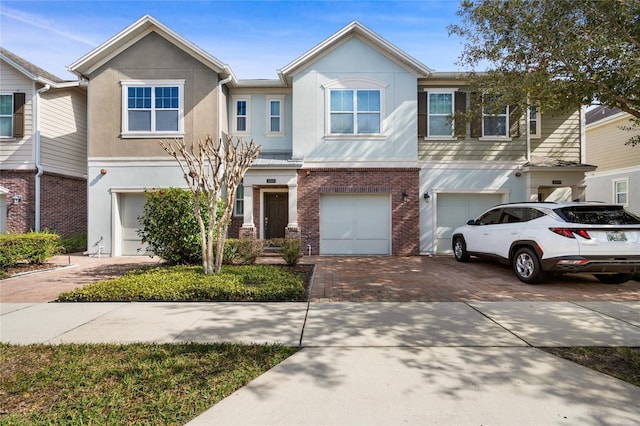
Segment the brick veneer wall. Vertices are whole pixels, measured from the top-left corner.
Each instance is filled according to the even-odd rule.
[[[311,244],[313,253],[319,254],[319,219],[320,195],[324,193],[391,193],[392,223],[392,255],[419,255],[419,205],[421,198],[419,192],[419,168],[400,169],[390,168],[368,168],[366,169],[303,169],[298,171],[298,221],[304,246]],[[405,190],[409,199],[403,203],[401,195]]]
[[[10,233],[25,233],[35,228],[35,170],[26,170],[24,171],[0,171],[0,185],[10,190],[6,195],[6,205],[7,209],[6,214],[7,221],[6,226],[6,231]],[[23,198],[19,203],[13,204],[12,196],[19,195]]]
[[[46,173],[41,178],[41,229],[48,229],[58,233],[63,236],[71,236],[78,233],[87,231],[87,183],[86,179],[64,176]]]
[[[85,179],[46,173],[41,176],[41,201],[40,228],[56,232],[63,236],[68,236],[87,231],[87,183]],[[8,189],[7,199],[7,232],[16,233],[23,233],[35,229],[35,169],[26,171],[0,171],[0,185]],[[12,197],[17,194],[22,196],[22,200],[17,204],[13,204]]]

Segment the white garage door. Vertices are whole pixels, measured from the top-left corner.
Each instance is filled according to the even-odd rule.
[[[475,218],[488,209],[498,204],[502,203],[502,194],[438,194],[437,199],[436,251],[439,254],[451,253],[451,237],[455,228],[464,224],[469,220]]]
[[[333,195],[322,195],[320,202],[320,254],[327,255],[385,255],[390,254],[390,239],[391,219],[390,198],[388,194],[361,194]]]
[[[120,210],[122,230],[122,255],[126,256],[131,255],[146,255],[146,244],[141,243],[141,239],[136,232],[143,227],[137,218],[143,215],[146,198],[145,193],[124,193],[120,195]]]

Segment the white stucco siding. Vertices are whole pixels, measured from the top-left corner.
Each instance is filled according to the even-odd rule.
[[[417,131],[417,77],[379,52],[357,38],[352,38],[337,47],[294,76],[293,107],[293,124],[294,155],[313,161],[326,160],[352,161],[367,160],[417,160],[417,148],[415,136]],[[340,85],[343,81],[346,89],[352,84],[381,90],[381,121],[382,127],[380,135],[366,135],[342,136],[328,135],[328,118],[327,91],[336,84]]]
[[[105,255],[122,254],[122,227],[119,200],[121,194],[143,193],[145,189],[168,187],[187,187],[179,168],[172,159],[164,160],[153,159],[148,161],[118,160],[109,161],[92,159],[89,161],[88,176],[89,185],[88,202],[90,207],[88,215],[88,249],[90,253],[97,253],[99,246]],[[103,168],[106,172],[102,175]]]
[[[86,93],[78,89],[68,89],[64,90],[51,90],[42,94],[41,99],[41,162],[46,171],[77,176],[86,176],[87,170],[87,144]]]
[[[0,169],[33,169],[34,165],[34,161],[32,144],[33,122],[33,109],[34,83],[12,67],[0,60],[0,93],[7,94],[19,92],[25,93],[25,112],[24,119],[25,121],[24,138],[14,139],[0,139]]]
[[[596,172],[588,173],[585,179],[586,186],[585,193],[587,201],[600,201],[610,203],[616,203],[614,183],[617,181],[626,181],[628,186],[628,203],[624,206],[629,210],[640,215],[640,166],[625,168],[603,172]]]
[[[483,204],[483,200],[490,200],[489,204],[498,204],[494,201],[505,202],[522,201],[526,200],[526,182],[524,178],[515,176],[517,165],[499,164],[484,167],[467,164],[438,165],[429,163],[420,171],[420,195],[428,193],[430,198],[426,201],[422,197],[420,207],[420,253],[432,253],[448,251],[449,247],[437,247],[438,239],[442,245],[451,235],[442,235],[442,229],[438,231],[438,216],[446,216],[454,213],[438,209],[438,203],[450,195],[467,195],[477,197],[488,196],[477,200],[482,204],[478,207],[481,211],[492,206]],[[459,225],[463,225],[472,216],[465,219],[460,219]],[[472,205],[469,211],[475,212]]]

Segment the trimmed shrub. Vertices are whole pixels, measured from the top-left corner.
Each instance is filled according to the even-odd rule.
[[[281,244],[281,256],[289,266],[293,266],[297,265],[299,261],[302,256],[302,243],[300,239],[296,238],[284,238]]]
[[[0,270],[5,270],[9,267],[21,263],[44,263],[46,260],[60,252],[60,238],[57,234],[46,232],[31,232],[24,234],[0,234]]]
[[[87,232],[83,232],[78,234],[68,237],[61,238],[60,245],[61,243],[61,249],[63,253],[69,253],[84,252],[87,248]]]
[[[150,251],[170,264],[199,264],[202,258],[200,230],[194,212],[194,198],[192,192],[178,188],[145,190],[146,199],[143,216],[139,218],[143,228],[138,233],[144,243],[148,243]],[[200,205],[206,227],[208,222],[205,205]]]
[[[264,240],[245,238],[239,240],[238,252],[240,263],[247,265],[251,265],[255,263],[257,258],[260,256],[264,247]]]
[[[236,263],[239,256],[239,250],[240,240],[236,239],[226,239],[223,251],[223,259],[222,263],[226,265]]]

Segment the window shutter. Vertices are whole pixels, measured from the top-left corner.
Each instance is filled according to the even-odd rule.
[[[454,102],[455,136],[464,138],[466,135],[466,122],[463,116],[466,112],[466,93],[462,92],[455,92],[454,95],[455,99]]]
[[[473,115],[472,119],[470,123],[470,136],[476,138],[482,137],[482,108],[478,101],[479,94],[474,92],[475,93],[471,93],[471,103],[473,107],[472,111]]]
[[[418,137],[427,137],[427,92],[418,92]]]
[[[519,105],[510,105],[509,108],[509,126],[510,124],[509,135],[511,137],[520,137],[520,127],[521,109]]]
[[[13,137],[20,138],[24,137],[24,127],[25,122],[24,117],[25,93],[14,93],[13,96],[14,101],[13,110]]]

